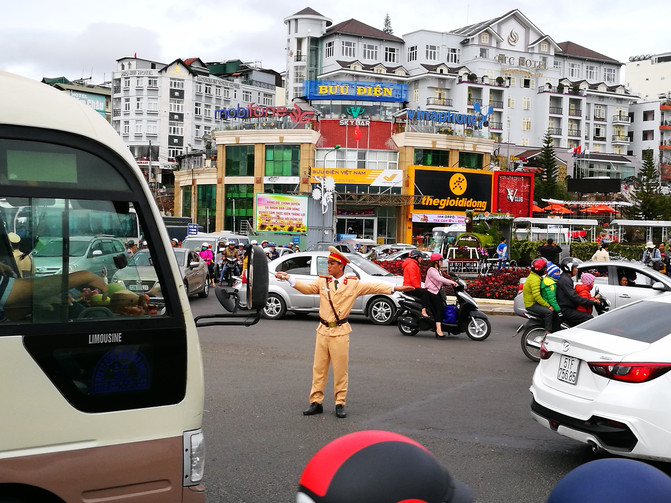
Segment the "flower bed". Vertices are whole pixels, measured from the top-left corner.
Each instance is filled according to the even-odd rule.
[[[465,280],[468,286],[468,291],[474,298],[489,299],[513,300],[517,293],[520,277],[526,277],[530,271],[526,268],[517,268],[515,269],[493,270],[489,275],[481,275],[473,279]],[[375,261],[374,262],[393,274],[403,276],[402,261]],[[423,281],[424,281],[428,267],[428,263],[421,263],[420,268]],[[444,273],[448,277],[450,276]]]

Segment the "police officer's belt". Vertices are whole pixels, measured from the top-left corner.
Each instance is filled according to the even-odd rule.
[[[320,317],[320,322],[324,325],[330,328],[334,328],[338,326],[340,326],[348,322],[347,318],[343,319],[340,319],[336,321],[332,321],[330,322],[325,320]]]

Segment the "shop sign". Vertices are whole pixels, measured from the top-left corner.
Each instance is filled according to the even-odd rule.
[[[478,170],[439,168],[431,168],[411,166],[414,171],[414,178],[415,194],[422,194],[421,198],[414,206],[414,210],[431,211],[445,213],[462,212],[469,210],[480,212],[490,211],[492,195],[492,172],[486,172]]]
[[[537,61],[533,60],[523,57],[509,57],[504,54],[500,54],[496,56],[496,60],[501,64],[520,67],[524,68],[541,69],[547,69],[547,64],[543,61]]]
[[[408,93],[408,85],[400,83],[386,83],[363,81],[343,81],[309,80],[304,82],[304,94],[308,99],[351,100],[393,102],[402,102],[407,101]]]
[[[514,217],[526,216],[530,216],[533,196],[532,192],[533,188],[533,175],[529,173],[496,172],[495,177],[495,201],[494,206],[496,212],[509,214]]]
[[[420,120],[429,121],[437,123],[445,123],[462,124],[468,127],[481,127],[484,117],[481,115],[455,113],[450,111],[441,112],[424,110],[419,109],[415,110],[407,110],[407,120]]]
[[[105,118],[106,106],[106,101],[105,96],[73,90],[70,94],[75,98],[81,102],[95,110]]]
[[[311,170],[311,183],[319,183],[323,177],[332,177],[336,184],[353,184],[390,187],[401,187],[403,178],[403,171],[399,169],[359,169],[337,168],[329,168],[313,167]]]
[[[307,234],[307,219],[308,197],[304,196],[260,193],[256,195],[256,205],[255,228],[257,232],[283,232],[297,234]]]
[[[235,107],[220,109],[215,109],[215,119],[224,120],[230,119],[269,118],[278,118],[289,117],[293,123],[306,123],[314,119],[315,111],[307,111],[301,110],[295,103],[293,108],[256,105],[252,103],[246,107],[241,107],[239,104]]]
[[[444,214],[424,213],[420,213],[414,212],[412,215],[412,222],[419,223],[432,223],[449,224],[447,225],[456,224],[465,224],[465,214]]]

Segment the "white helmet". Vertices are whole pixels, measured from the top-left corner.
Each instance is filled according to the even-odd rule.
[[[256,240],[252,240],[251,243],[253,245],[257,245],[258,243],[258,241]]]
[[[210,245],[206,242],[203,242],[201,246],[202,247],[207,247]]]

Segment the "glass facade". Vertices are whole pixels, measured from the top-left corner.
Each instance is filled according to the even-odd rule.
[[[254,176],[254,145],[242,145],[240,146],[227,146],[226,149],[225,176]]]
[[[181,216],[186,217],[191,217],[192,185],[183,186],[181,191],[182,197],[182,211]]]
[[[424,166],[436,166],[449,167],[449,151],[443,150],[419,149],[414,149],[414,164]]]
[[[253,223],[254,191],[254,184],[227,184],[225,187],[225,204],[224,229],[237,232],[240,229],[242,220],[247,220]]]
[[[483,159],[483,154],[476,153],[470,152],[459,152],[459,167],[463,168],[474,169],[482,169]]]
[[[267,145],[265,152],[265,166],[264,170],[265,176],[298,176],[300,164],[300,145]]]
[[[212,184],[208,185],[197,185],[197,209],[196,222],[198,225],[202,225],[205,232],[215,232],[216,194],[216,185]]]

